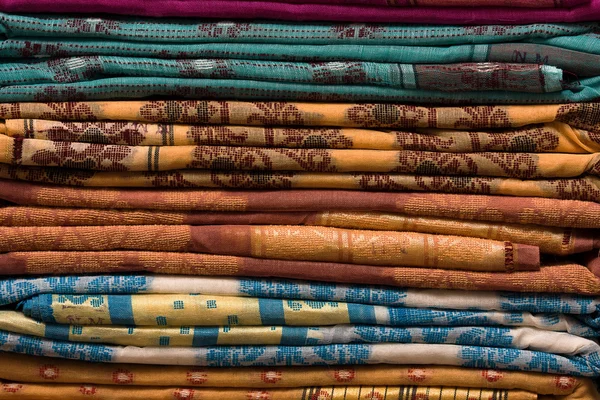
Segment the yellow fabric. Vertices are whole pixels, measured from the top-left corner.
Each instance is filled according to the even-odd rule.
[[[133,146],[62,142],[33,139],[16,139],[0,134],[0,163],[25,166],[62,167],[80,168],[102,171],[165,171],[185,169],[211,169],[334,172],[376,172],[417,173],[424,164],[450,175],[459,175],[534,178],[559,178],[576,177],[589,172],[593,174],[597,173],[600,154],[514,153],[489,152],[453,154],[434,152],[354,149],[291,149],[231,146],[162,146],[159,151],[155,146]],[[215,164],[221,157],[231,163]]]
[[[227,400],[349,400],[413,400],[417,399],[454,400],[487,400],[495,398],[506,400],[538,400],[537,394],[518,390],[497,390],[470,388],[415,386],[399,387],[382,386],[336,387],[315,387],[249,390],[242,389],[167,388],[128,386],[122,387],[89,385],[39,384],[4,382],[0,384],[0,399],[12,399],[16,397],[27,400],[42,400],[85,399],[90,398],[111,400],[115,399],[132,400],[196,399]]]
[[[591,139],[592,132],[573,128],[566,123],[554,122],[504,131],[482,130],[471,131],[430,128],[418,128],[413,131],[342,128],[292,128],[224,125],[207,125],[149,124],[132,121],[104,122],[77,122],[42,120],[9,119],[0,124],[0,132],[10,137],[48,140],[83,141],[112,144],[131,144],[143,146],[225,145],[271,147],[308,147],[312,142],[332,148],[341,148],[387,150],[431,149],[431,151],[457,152],[486,151],[508,151],[516,138],[530,137],[537,148],[537,152],[576,153],[589,153],[600,152],[600,143]]]
[[[600,399],[592,381],[588,379],[547,374],[512,371],[484,370],[453,367],[393,366],[384,365],[344,367],[246,368],[199,368],[195,367],[89,363],[84,362],[6,353],[0,353],[0,379],[11,381],[50,384],[62,383],[96,385],[116,385],[120,388],[131,385],[150,386],[198,386],[206,388],[292,388],[305,387],[308,381],[313,386],[410,386],[414,385],[439,386],[459,385],[464,388],[515,389],[570,400],[595,400]]]

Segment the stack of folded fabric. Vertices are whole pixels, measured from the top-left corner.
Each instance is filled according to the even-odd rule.
[[[600,373],[600,101],[600,35],[600,16],[600,0],[489,0],[475,6],[468,0],[282,0],[278,2],[218,0],[0,0],[0,119],[0,399],[54,399],[411,400],[600,400],[594,380]],[[53,12],[88,13],[80,17]],[[200,18],[237,18],[236,22]]]

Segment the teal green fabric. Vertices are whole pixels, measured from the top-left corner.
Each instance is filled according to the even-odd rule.
[[[9,38],[25,37],[90,38],[109,40],[123,40],[135,42],[190,43],[224,43],[232,41],[248,43],[327,44],[410,45],[431,46],[444,46],[460,44],[478,44],[523,41],[541,41],[553,38],[592,34],[598,30],[598,23],[563,24],[543,23],[524,25],[436,26],[341,23],[290,23],[207,21],[192,19],[173,20],[165,19],[105,18],[50,16],[25,16],[0,13],[0,33]]]
[[[481,91],[451,92],[429,91],[370,86],[324,85],[269,82],[242,80],[127,77],[102,79],[88,82],[61,84],[44,84],[11,86],[0,88],[0,102],[59,101],[109,100],[158,96],[167,96],[179,98],[202,99],[290,100],[305,101],[325,101],[332,102],[369,101],[458,104],[528,104],[582,102],[594,100],[600,97],[600,77],[588,78],[580,81],[580,86],[575,90],[565,90],[558,92],[541,94],[500,91]]]
[[[322,63],[310,63],[216,59],[176,60],[124,57],[88,56],[59,59],[30,64],[20,63],[0,64],[0,86],[27,85],[49,83],[70,83],[110,77],[152,77],[249,80],[262,81],[306,83],[318,84],[383,86],[410,89],[453,91],[501,90],[536,93],[555,92],[563,89],[563,72],[555,67],[526,64],[502,64],[488,63],[476,64],[420,65],[341,61]]]

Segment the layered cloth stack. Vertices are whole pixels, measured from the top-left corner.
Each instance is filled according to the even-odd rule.
[[[0,241],[0,399],[452,400],[599,400],[600,363],[600,24],[600,0],[356,0],[217,1],[213,0],[0,0]]]

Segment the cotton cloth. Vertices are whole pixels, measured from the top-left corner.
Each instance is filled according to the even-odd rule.
[[[96,209],[139,209],[157,211],[171,210],[182,211],[236,212],[295,211],[354,211],[369,212],[376,211],[406,214],[412,216],[427,216],[465,220],[498,222],[574,228],[600,228],[600,204],[585,201],[546,199],[534,197],[506,197],[483,195],[461,195],[426,193],[405,193],[342,191],[328,190],[251,191],[184,189],[136,189],[71,187],[36,184],[0,179],[0,198],[14,205],[54,207],[70,207]],[[527,210],[535,210],[534,214]]]
[[[109,385],[121,388],[128,385],[141,386],[167,386],[176,385],[192,387],[221,387],[270,388],[303,387],[307,380],[318,386],[330,386],[343,387],[347,385],[413,385],[417,383],[434,386],[447,386],[449,382],[458,382],[464,388],[519,389],[544,395],[563,396],[569,400],[588,400],[597,398],[597,393],[591,380],[569,376],[535,373],[435,366],[374,365],[333,368],[329,367],[277,368],[193,368],[182,366],[161,366],[126,364],[103,364],[6,353],[1,353],[0,378],[8,380],[45,384],[58,383]]]
[[[594,377],[598,375],[600,366],[596,365],[594,357],[568,357],[535,351],[475,346],[422,344],[346,344],[315,346],[223,346],[196,348],[140,347],[74,343],[39,338],[0,331],[0,350],[7,352],[106,363],[122,363],[219,367],[256,366],[308,366],[374,364],[400,364],[400,360],[407,364],[430,365],[443,365],[482,368],[515,369],[528,372],[540,372]]]
[[[445,153],[403,150],[398,151],[333,149],[300,149],[224,146],[128,146],[13,138],[0,134],[0,163],[21,166],[59,167],[114,172],[166,171],[192,169],[223,171],[295,171],[339,173],[352,172],[367,172],[409,174],[426,174],[503,177],[527,179],[561,178],[578,177],[585,174],[600,176],[600,153],[584,154],[547,154],[512,152]]]
[[[492,129],[467,131],[434,128],[407,130],[388,130],[341,128],[262,127],[231,125],[208,125],[152,124],[134,122],[67,122],[33,119],[8,119],[0,123],[0,133],[13,138],[36,139],[40,140],[139,146],[183,146],[198,145],[221,146],[242,146],[272,148],[310,148],[392,150],[415,150],[451,153],[492,152],[566,153],[579,154],[600,152],[600,139],[591,131],[575,128],[560,122],[554,122],[498,131]]]
[[[116,209],[65,208],[13,206],[0,207],[0,227],[51,227],[83,226],[178,225],[275,225],[318,226],[344,228],[350,229],[417,232],[431,234],[461,236],[525,244],[539,248],[540,253],[560,255],[567,255],[587,252],[600,247],[600,239],[595,231],[586,229],[558,228],[533,225],[508,224],[428,217],[415,217],[401,214],[374,212],[350,212],[346,211],[316,212],[204,212],[157,211]]]
[[[251,257],[269,259],[338,262],[386,266],[417,266],[435,268],[509,272],[539,270],[539,248],[530,245],[454,236],[431,235],[408,232],[357,230],[317,227],[265,225],[249,226],[232,225],[216,226],[188,226],[156,225],[152,226],[71,227],[0,227],[0,235],[5,239],[0,246],[1,252],[34,250],[45,251],[72,251],[137,250],[175,252],[190,252]]]
[[[96,0],[92,3],[79,0],[42,0],[34,3],[30,0],[3,0],[0,4],[0,10],[7,12],[56,12],[102,14],[107,13],[159,17],[178,16],[227,19],[328,20],[363,22],[386,22],[468,24],[492,24],[501,21],[510,24],[524,24],[536,22],[569,22],[589,20],[597,20],[600,13],[600,4],[597,0],[571,9],[532,9],[525,12],[520,8],[482,7],[483,8],[461,7],[442,9],[435,7],[423,7],[407,8],[348,6],[317,4],[290,4],[269,2],[227,1],[174,1],[148,2],[144,0],[128,0],[117,3],[110,0]]]

